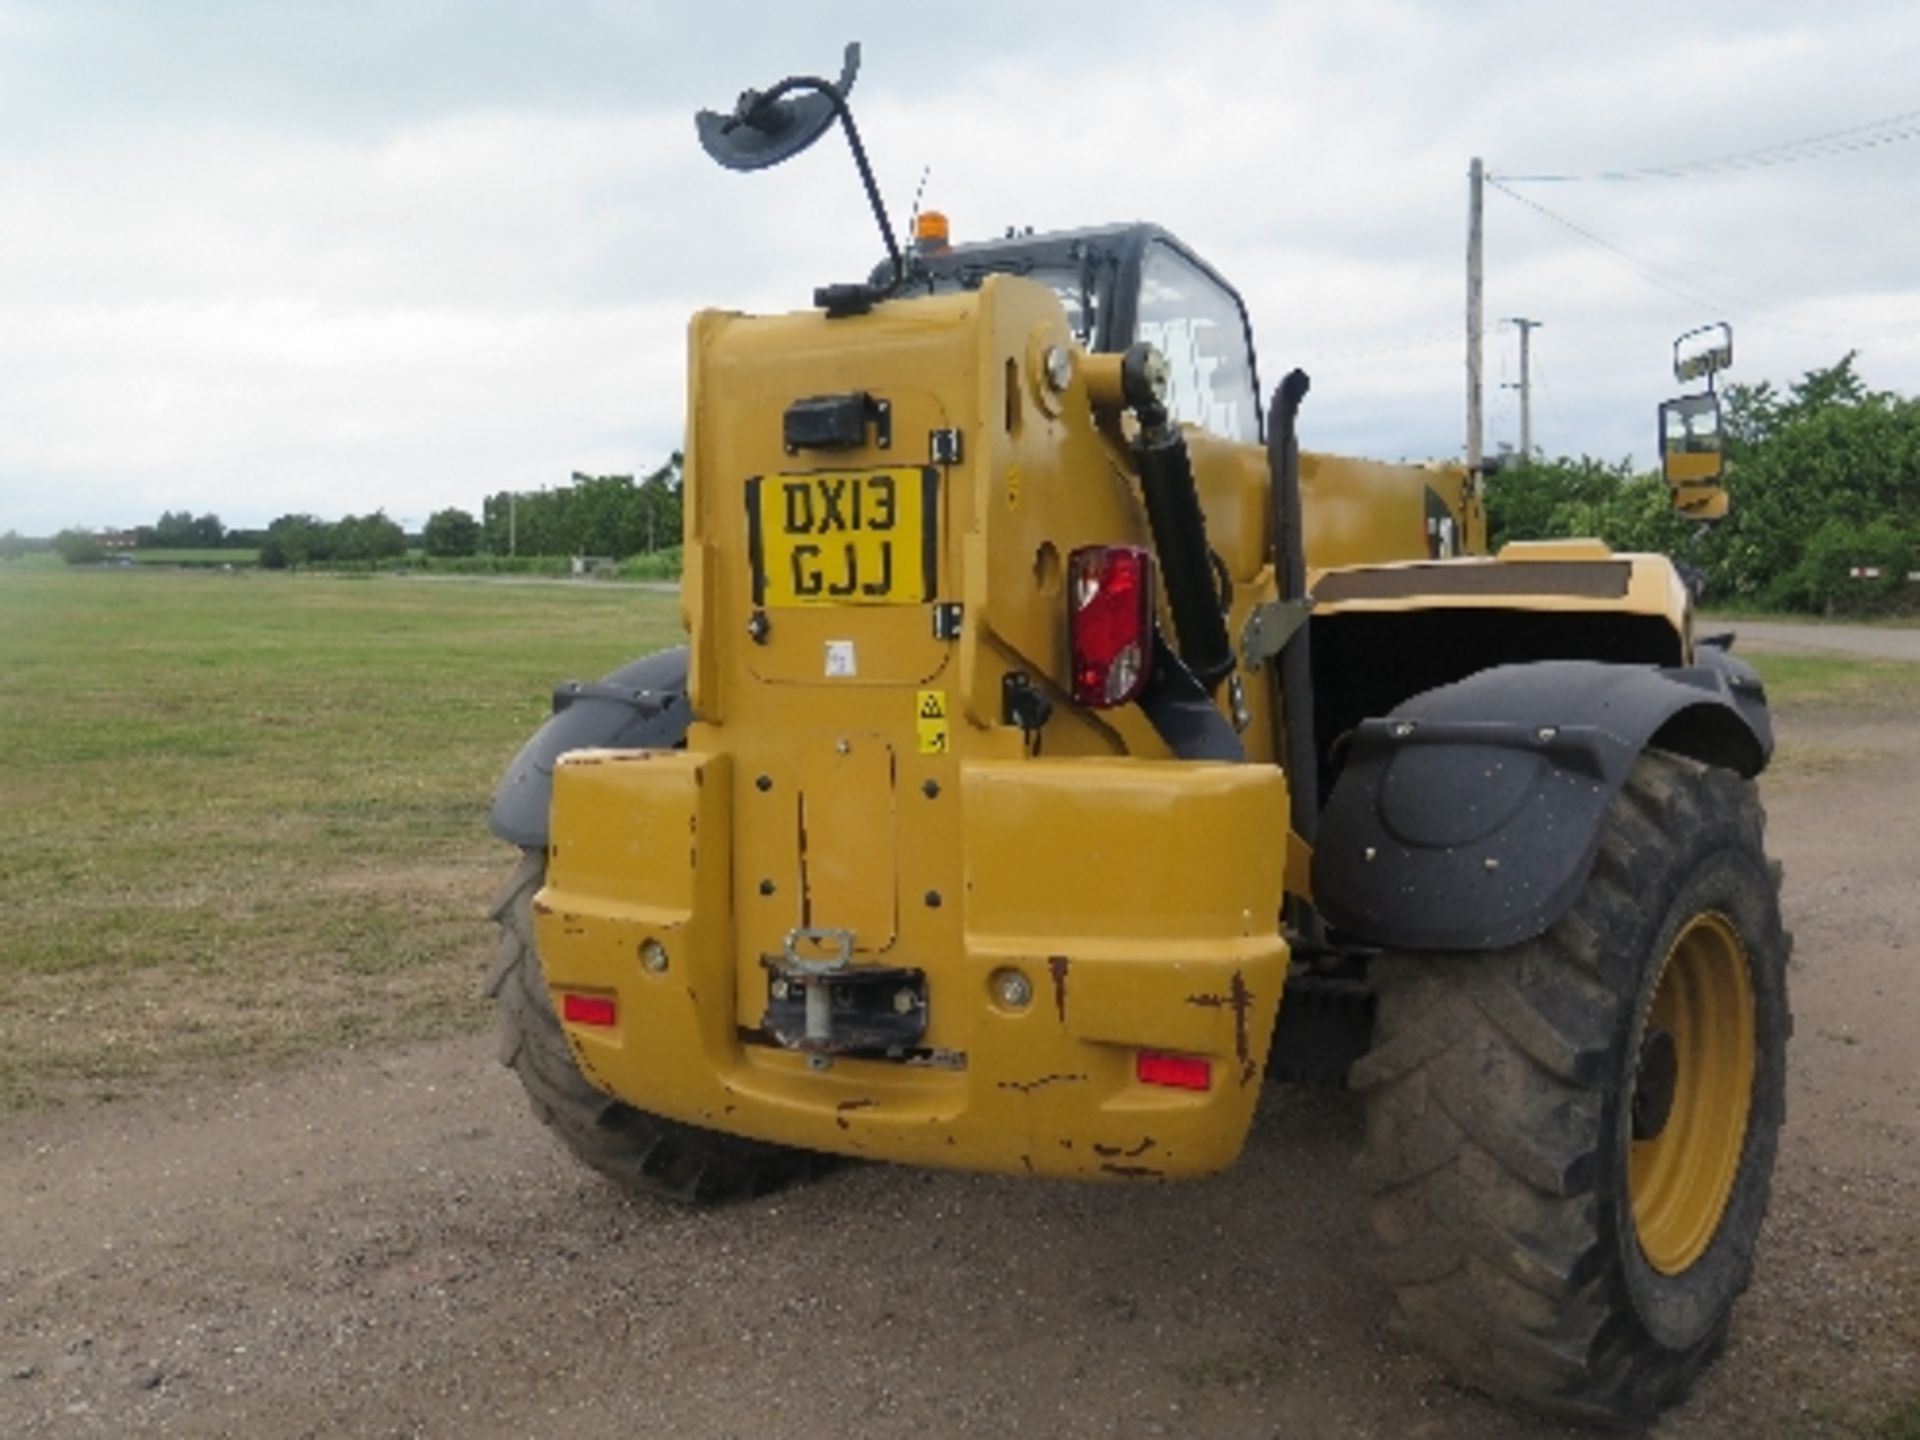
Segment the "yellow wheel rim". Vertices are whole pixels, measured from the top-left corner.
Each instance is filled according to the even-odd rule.
[[[1752,1098],[1755,1048],[1754,996],[1746,951],[1732,923],[1719,913],[1697,914],[1681,929],[1664,960],[1648,1013],[1630,1101],[1633,1128],[1627,1165],[1631,1206],[1641,1250],[1652,1269],[1671,1276],[1699,1261],[1716,1234],[1739,1172]]]

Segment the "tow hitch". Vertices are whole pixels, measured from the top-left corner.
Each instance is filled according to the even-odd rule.
[[[788,932],[781,955],[762,958],[769,973],[767,1009],[761,1025],[765,1033],[783,1047],[818,1054],[868,1053],[901,1055],[919,1046],[926,1030],[927,1008],[925,973],[917,969],[852,964],[853,933],[845,929],[803,927]]]

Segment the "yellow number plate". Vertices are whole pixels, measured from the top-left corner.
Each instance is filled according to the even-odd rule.
[[[922,604],[935,596],[938,473],[932,466],[763,476],[748,481],[747,502],[756,604],[768,607],[877,604]]]

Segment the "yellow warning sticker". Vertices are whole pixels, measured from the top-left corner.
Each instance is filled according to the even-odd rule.
[[[916,723],[918,750],[920,754],[944,754],[948,752],[950,740],[947,696],[945,690],[919,690],[916,695]]]

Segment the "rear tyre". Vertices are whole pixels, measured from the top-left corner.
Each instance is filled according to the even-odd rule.
[[[660,1117],[616,1100],[587,1081],[576,1063],[553,1010],[536,951],[530,901],[545,879],[545,853],[529,848],[523,855],[491,911],[500,928],[498,959],[487,989],[497,1004],[500,1060],[517,1074],[535,1114],[583,1162],[626,1190],[698,1206],[766,1192],[828,1168],[828,1156],[728,1135]]]
[[[1464,1382],[1561,1418],[1640,1425],[1678,1398],[1724,1343],[1731,1305],[1747,1285],[1784,1113],[1785,1044],[1791,1027],[1783,973],[1791,944],[1778,915],[1778,870],[1767,863],[1756,787],[1728,772],[1655,751],[1642,757],[1615,803],[1592,875],[1570,911],[1538,939],[1484,954],[1384,955],[1370,971],[1379,1002],[1375,1047],[1352,1071],[1368,1102],[1368,1175],[1382,1268],[1410,1331]]]

